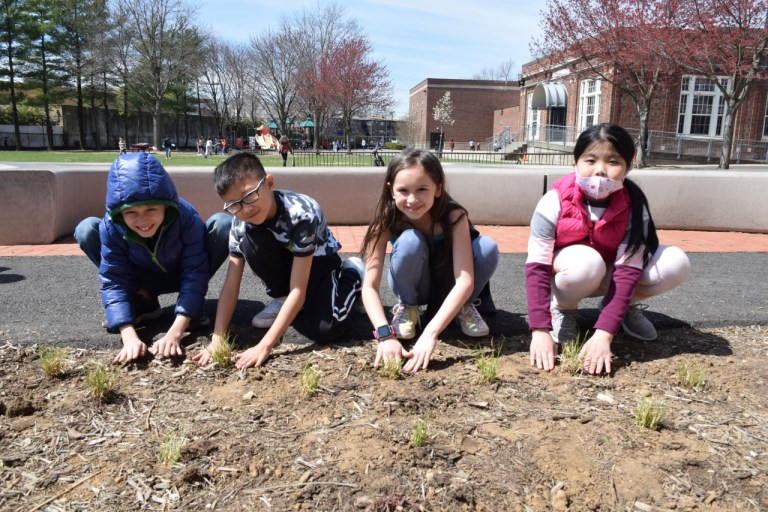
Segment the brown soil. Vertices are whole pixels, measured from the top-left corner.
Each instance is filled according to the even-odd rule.
[[[198,368],[189,361],[155,361],[123,367],[118,392],[105,402],[91,397],[83,379],[83,365],[92,360],[108,364],[114,353],[68,349],[66,376],[51,379],[43,374],[34,348],[13,346],[0,331],[0,336],[0,442],[0,510],[96,511],[127,510],[483,510],[487,511],[598,510],[757,510],[768,508],[768,419],[765,360],[768,353],[768,327],[664,330],[654,344],[618,339],[613,377],[567,376],[559,368],[549,375],[529,368],[525,337],[505,338],[497,383],[480,382],[473,349],[457,344],[442,344],[430,371],[389,381],[370,367],[375,348],[373,343],[331,347],[282,344],[264,368],[240,373],[232,369]],[[664,400],[668,410],[658,431],[636,427],[633,414],[643,396]],[[173,431],[189,439],[177,464],[163,465],[158,459],[163,438]],[[706,384],[699,391],[680,386],[676,370],[682,361],[698,365],[705,371]],[[303,395],[300,380],[301,370],[310,363],[320,372],[320,389],[313,397]],[[410,444],[416,421],[430,415],[426,445],[415,449]]]

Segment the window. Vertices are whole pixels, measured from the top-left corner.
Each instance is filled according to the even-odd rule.
[[[680,99],[677,134],[686,135],[717,137],[722,136],[722,125],[723,117],[727,107],[725,99],[715,80],[703,77],[686,76],[681,79]],[[730,80],[726,78],[718,78],[719,84],[727,89],[730,85]]]
[[[766,103],[764,122],[763,139],[768,139],[768,100]]]
[[[527,117],[526,140],[538,140],[540,121],[540,110],[535,110],[532,108],[533,92],[532,90],[531,93],[527,95],[527,109],[528,113]]]
[[[580,132],[598,123],[601,85],[601,80],[589,79],[581,81],[580,89],[579,112],[579,123],[578,125]]]

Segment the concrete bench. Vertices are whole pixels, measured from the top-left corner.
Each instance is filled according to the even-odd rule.
[[[657,227],[668,229],[758,232],[768,233],[768,202],[763,196],[768,187],[768,173],[724,171],[633,170],[630,176],[642,187],[648,197]],[[0,245],[46,244],[72,234],[78,222],[88,216],[102,216],[105,210],[106,170],[1,170],[0,176]],[[563,167],[552,169],[457,165],[446,165],[449,193],[469,211],[471,220],[477,224],[506,225],[527,225],[538,200],[553,181],[571,169]],[[277,187],[305,193],[317,199],[323,208],[329,223],[333,225],[367,225],[373,216],[385,171],[381,168],[287,168],[269,169],[275,177]],[[214,190],[211,168],[177,169],[169,168],[180,196],[194,204],[204,219],[222,208],[222,202]]]

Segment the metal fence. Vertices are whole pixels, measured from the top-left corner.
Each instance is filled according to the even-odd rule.
[[[532,151],[537,148],[541,151],[561,151],[571,153],[581,131],[575,128],[550,125],[530,126],[526,130],[511,131],[508,127],[494,137],[487,140],[487,144],[505,153],[524,144],[528,147],[529,158]],[[681,135],[673,132],[649,131],[647,145],[647,156],[667,157],[676,159],[693,158],[709,161],[718,161],[722,150],[722,139],[718,138]],[[732,162],[768,162],[768,141],[759,141],[735,138],[731,155]],[[639,129],[626,129],[636,139],[639,135]]]

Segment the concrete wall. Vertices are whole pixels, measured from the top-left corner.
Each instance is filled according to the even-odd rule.
[[[648,197],[656,227],[670,229],[757,232],[768,233],[768,201],[764,196],[768,186],[768,173],[728,171],[633,170],[629,176],[642,187]],[[0,171],[0,245],[45,244],[72,234],[77,223],[86,216],[103,216],[107,171],[69,171],[25,170],[21,171]],[[555,170],[514,167],[477,167],[448,165],[446,169],[449,193],[469,211],[471,220],[477,224],[510,225],[527,225],[538,200],[552,182],[571,169],[562,167]],[[331,225],[366,225],[373,215],[385,172],[383,168],[282,168],[273,171],[276,187],[305,193],[317,199]],[[195,205],[204,219],[222,208],[222,202],[214,190],[211,169],[170,170],[180,195]]]

